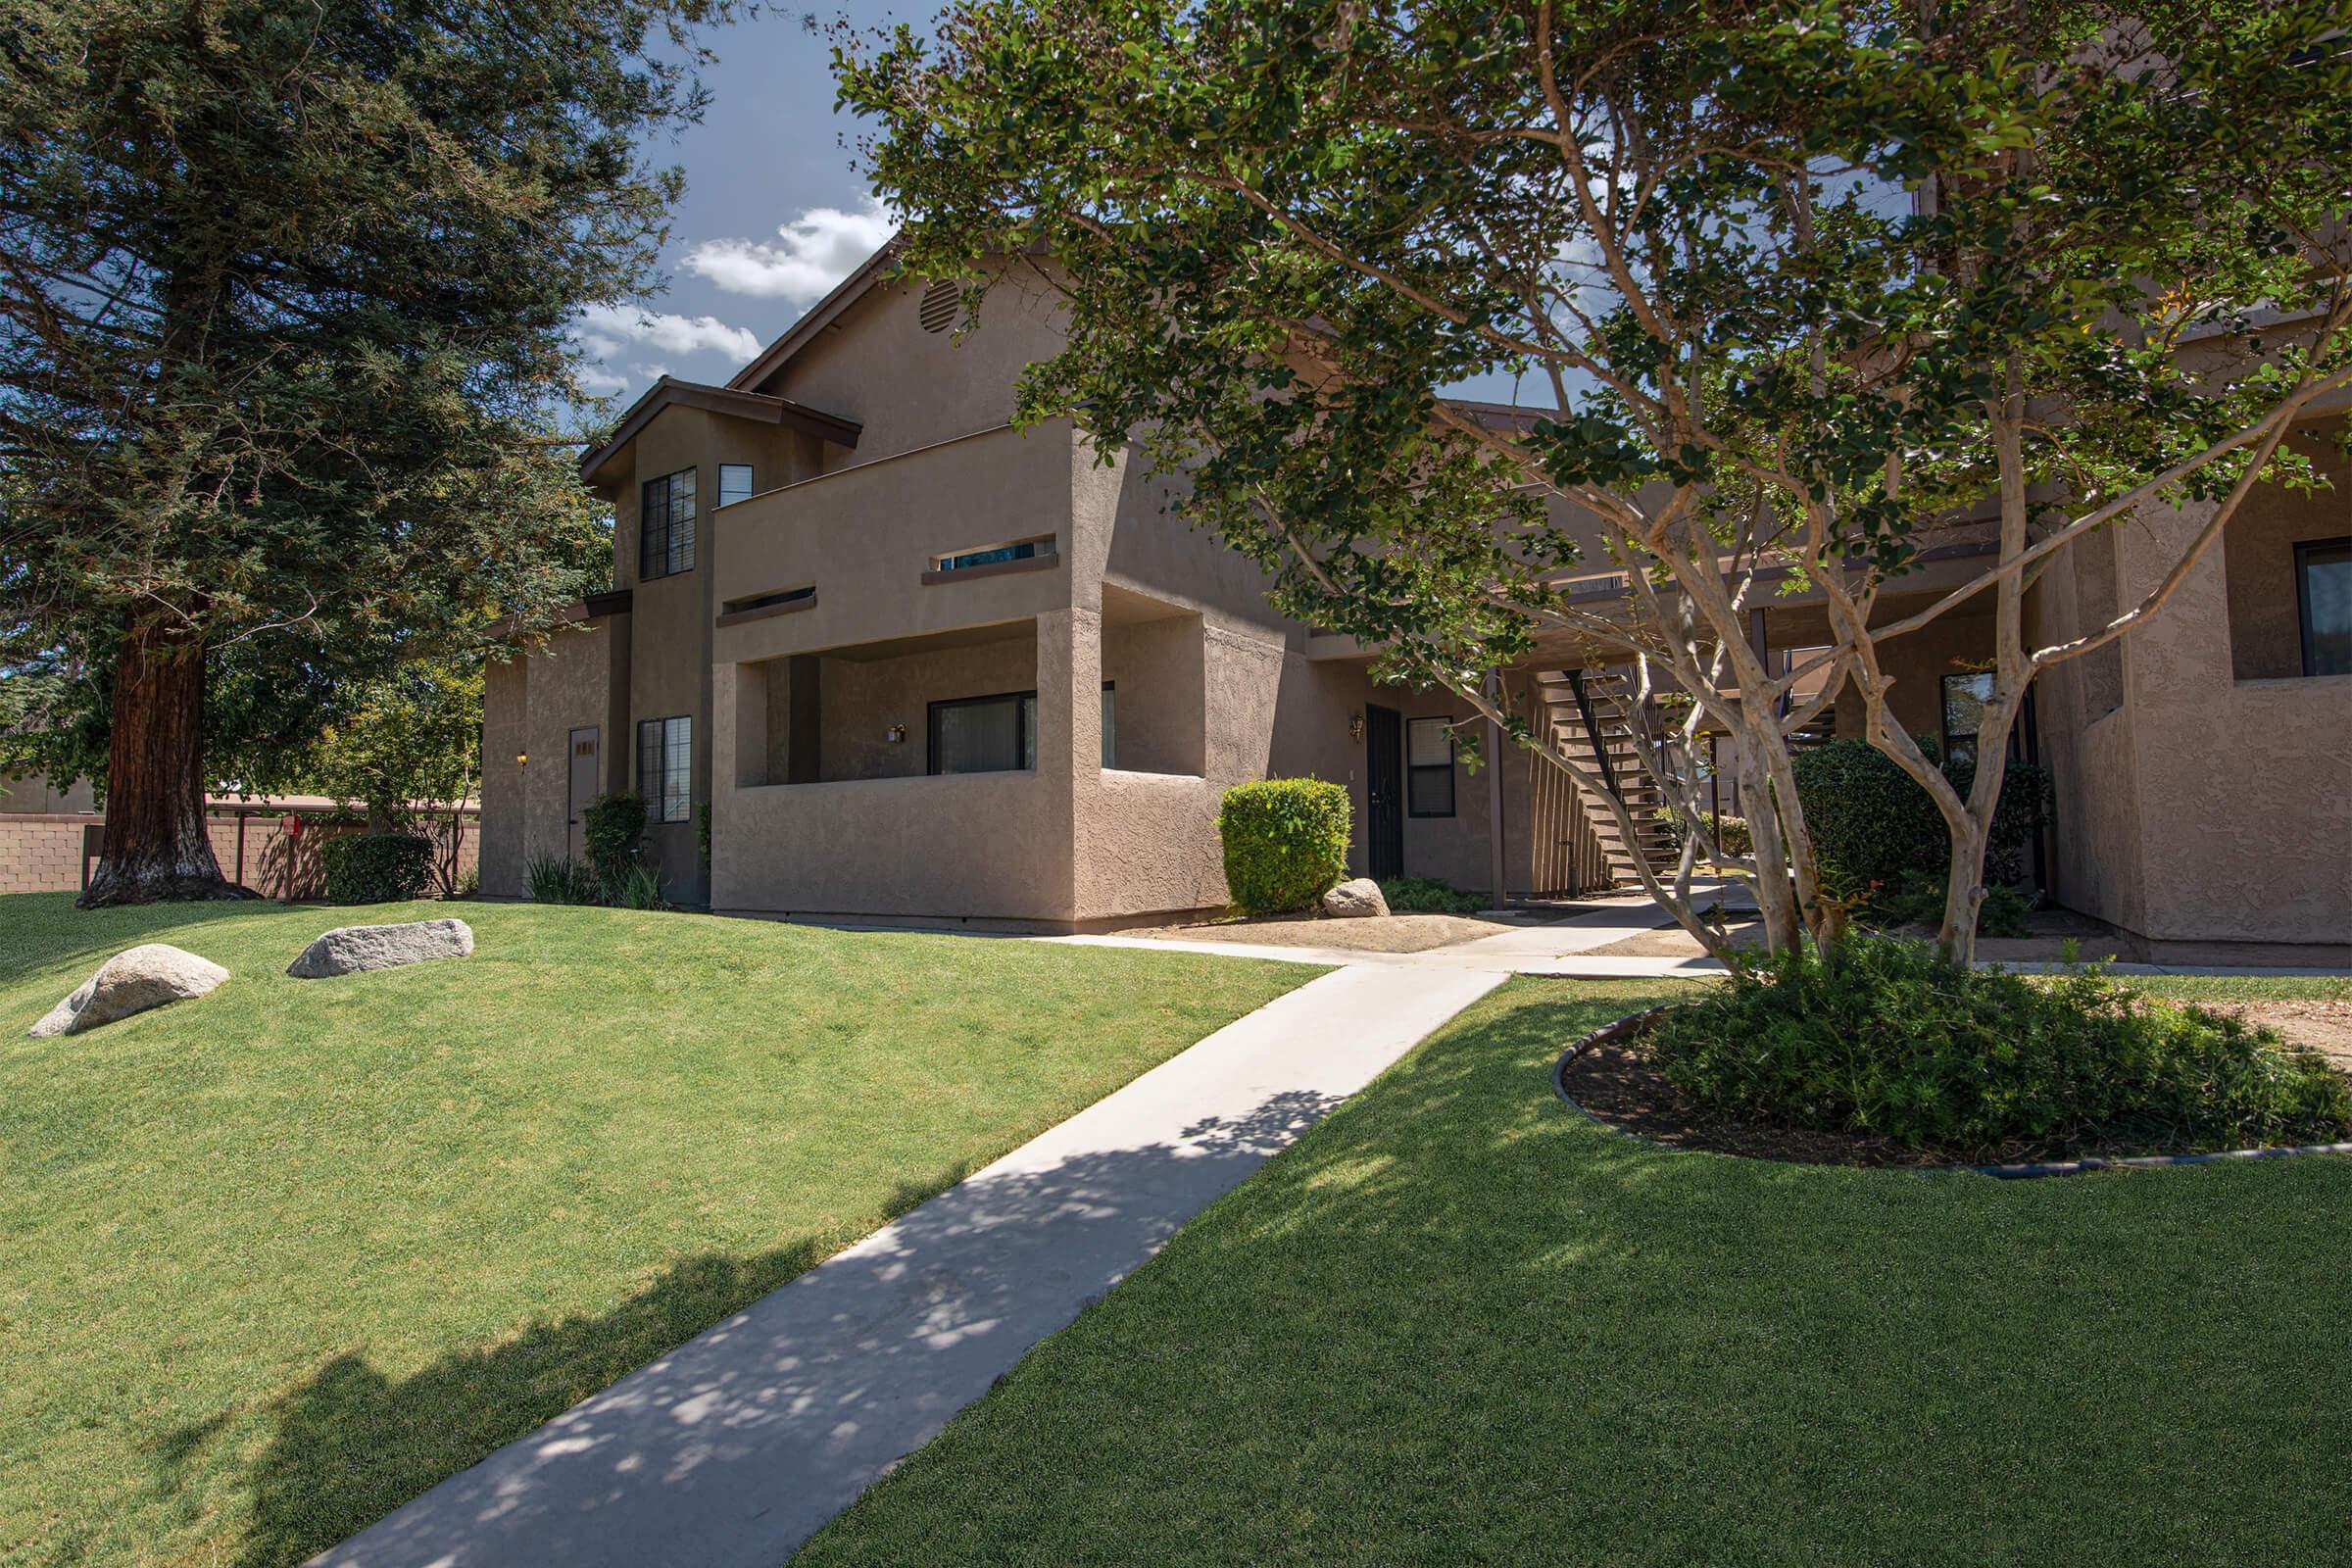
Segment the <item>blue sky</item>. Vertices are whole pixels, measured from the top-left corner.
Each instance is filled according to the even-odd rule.
[[[708,36],[719,59],[701,73],[713,97],[701,123],[646,149],[650,161],[683,168],[688,184],[662,260],[668,289],[645,307],[594,312],[578,330],[592,361],[584,376],[589,391],[628,403],[663,373],[694,381],[721,383],[889,236],[891,225],[853,168],[858,120],[835,112],[830,43],[822,24],[842,17],[862,30],[907,19],[925,24],[937,13],[927,6],[834,0],[808,24],[800,9],[771,10]],[[1508,381],[1492,376],[1451,390],[1501,401],[1513,394]]]
[[[851,167],[857,121],[835,112],[828,38],[805,25],[799,10],[769,11],[708,36],[720,60],[701,74],[713,98],[701,123],[645,149],[651,161],[682,167],[689,182],[662,261],[669,288],[643,310],[597,312],[584,321],[580,337],[592,355],[591,390],[631,400],[662,372],[692,380],[721,382],[889,235],[889,224]],[[818,14],[867,27],[926,13],[869,3],[831,7]]]

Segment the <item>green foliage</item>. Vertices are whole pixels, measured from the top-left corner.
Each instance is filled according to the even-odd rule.
[[[370,822],[405,829],[433,805],[452,806],[474,794],[482,742],[484,672],[479,659],[406,662],[384,677],[339,695],[333,716],[309,752],[289,751],[278,760],[256,759],[236,776],[251,789],[270,792],[307,787],[345,805],[361,808]]]
[[[1898,887],[1891,891],[1882,889],[1867,905],[1878,923],[1896,928],[1914,926],[1938,927],[1945,911],[1946,878],[1935,872],[1916,869],[1905,872]],[[1979,908],[1978,929],[1981,936],[1999,938],[2025,938],[2034,935],[2026,920],[2034,906],[2032,898],[2013,887],[1996,883],[1989,887]]]
[[[1455,889],[1443,879],[1418,876],[1387,879],[1379,884],[1385,901],[1393,913],[1421,912],[1459,914],[1473,914],[1487,906],[1481,898]]]
[[[1866,741],[1847,738],[1795,754],[1792,764],[1808,829],[1827,876],[1862,889],[1898,890],[1911,872],[1941,876],[1949,861],[1949,833],[1930,795],[1891,759]],[[1985,872],[1989,883],[2013,881],[2024,872],[2027,849],[2048,821],[2053,791],[2046,768],[2014,760],[2008,764],[1986,845]],[[1972,764],[1945,764],[1945,773],[1965,798],[1974,780]],[[1938,748],[1923,739],[1920,748],[1934,760]]]
[[[2164,1151],[2341,1140],[2352,1130],[2352,1085],[2317,1056],[2226,1014],[2147,1001],[2091,968],[2072,971],[2051,984],[1953,965],[1923,945],[1854,936],[1828,951],[1788,954],[1663,1016],[1647,1038],[1661,1073],[1690,1102],[1709,1110],[1778,1124],[1867,1133],[1973,1157],[2015,1146],[2059,1149],[2086,1141],[2127,1142]]]
[[[604,884],[593,868],[564,857],[532,857],[526,865],[526,893],[532,903],[551,905],[592,905],[604,902]]]
[[[642,798],[631,792],[598,795],[583,810],[584,836],[590,864],[597,876],[609,885],[616,885],[637,864],[647,819],[647,807]]]
[[[658,872],[640,861],[628,865],[615,876],[600,879],[605,901],[617,906],[637,910],[656,910],[667,908],[668,905],[662,896]]]
[[[1753,854],[1753,842],[1747,822],[1740,817],[1709,811],[1700,814],[1714,840],[1715,847],[1727,856],[1744,857]],[[1689,832],[1685,814],[1679,808],[1669,806],[1658,808],[1658,817],[1669,833],[1672,844],[1679,853]]]
[[[318,850],[328,902],[335,904],[365,904],[406,901],[419,897],[428,885],[433,856],[432,841],[420,835],[402,833],[360,833],[323,838]]]
[[[1262,780],[1237,786],[1225,792],[1217,821],[1223,849],[1225,874],[1234,906],[1246,914],[1281,913],[1313,907],[1322,895],[1346,876],[1351,818],[1348,792],[1341,785],[1309,777]]]
[[[527,636],[590,583],[610,552],[610,516],[574,474],[567,411],[585,406],[573,332],[581,310],[629,302],[649,291],[679,177],[637,158],[634,141],[700,116],[692,28],[732,15],[732,0],[501,0],[459,14],[421,0],[241,0],[198,11],[162,0],[0,0],[0,571],[13,611],[0,625],[0,662],[65,672],[65,703],[10,748],[81,772],[115,728],[202,722],[210,751],[126,774],[166,794],[264,773],[359,714],[342,704],[418,658],[479,653],[482,625],[497,616]],[[142,813],[121,812],[109,865],[165,849],[131,839]],[[128,679],[116,707],[117,669],[176,671],[167,684]]]

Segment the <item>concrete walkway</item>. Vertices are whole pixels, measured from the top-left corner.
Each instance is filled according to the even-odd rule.
[[[1240,1019],[662,1358],[422,1495],[314,1562],[350,1568],[774,1568],[897,1460],[920,1446],[1024,1354],[1148,1258],[1173,1232],[1448,1018],[1502,982],[1502,968],[1353,964],[1313,981]]]

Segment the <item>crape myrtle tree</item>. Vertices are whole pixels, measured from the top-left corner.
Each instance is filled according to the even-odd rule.
[[[72,764],[103,747],[107,844],[84,904],[227,896],[201,820],[207,777],[313,739],[338,692],[465,646],[497,614],[528,630],[579,590],[607,535],[570,470],[556,415],[578,394],[567,325],[582,305],[638,298],[646,288],[679,178],[640,161],[640,138],[700,114],[692,28],[726,17],[729,0],[503,0],[456,8],[395,0],[0,0],[0,662],[43,676],[48,703],[17,735],[17,761]]]
[[[1590,805],[1633,828],[1619,792],[1564,754],[1499,673],[1548,636],[1630,650],[1643,690],[1678,694],[1642,756],[1694,824],[1678,866],[1642,883],[1687,930],[1729,958],[1724,929],[1692,908],[1697,858],[1731,863],[1754,887],[1771,950],[1836,939],[1854,890],[1824,886],[1790,770],[1789,735],[1843,690],[1858,693],[1871,738],[1936,799],[1952,843],[1942,946],[1969,957],[2001,767],[1949,778],[1894,716],[1882,649],[1963,604],[1993,603],[1999,624],[1980,755],[1998,760],[2033,674],[2144,625],[2258,481],[2315,482],[2281,442],[2291,420],[2347,380],[2344,211],[2352,210],[2352,86],[2343,0],[2169,3],[1529,3],[1525,0],[958,0],[937,31],[842,37],[835,58],[844,100],[878,122],[863,151],[876,188],[904,214],[906,267],[971,281],[1026,273],[1063,296],[1068,346],[1022,382],[1024,418],[1072,417],[1107,455],[1129,442],[1155,470],[1181,475],[1181,511],[1269,570],[1285,611],[1382,648],[1382,673],[1445,687],[1571,774]],[[2093,530],[2173,504],[2210,514],[2163,586],[2102,626],[2035,647],[2024,603],[2034,578]],[[1722,856],[1697,808],[1689,745],[1703,730],[1728,736],[1750,802],[1752,855]],[[1781,670],[1749,644],[1749,612],[1790,588],[1817,592],[1835,628],[1827,651]],[[1873,610],[1959,525],[1995,543],[1966,585],[1899,622]],[[1447,403],[1441,388],[1503,373],[1543,412],[1502,419]],[[1562,583],[1618,564],[1631,581],[1629,608],[1597,616]]]

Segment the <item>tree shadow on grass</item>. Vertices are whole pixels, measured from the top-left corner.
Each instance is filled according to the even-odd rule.
[[[680,1263],[608,1313],[534,1324],[513,1340],[447,1357],[412,1377],[395,1380],[355,1352],[338,1355],[275,1404],[275,1435],[250,1476],[250,1518],[235,1561],[243,1568],[280,1568],[323,1550],[407,1500],[789,1281],[817,1260],[816,1244],[803,1242],[747,1257],[702,1255]],[[221,1429],[216,1420],[167,1434],[156,1446],[165,1484],[175,1488],[190,1456]]]
[[[1331,1106],[1330,1098],[1303,1091],[1276,1094],[1247,1114],[1197,1121],[1116,1148],[1008,1161],[924,1203],[910,1182],[891,1201],[909,1209],[889,1228],[778,1293],[817,1259],[806,1244],[748,1258],[696,1257],[604,1315],[546,1325],[395,1380],[355,1353],[338,1357],[276,1404],[274,1435],[245,1480],[252,1509],[236,1560],[243,1568],[279,1568],[329,1547],[453,1476],[435,1503],[391,1517],[350,1548],[350,1560],[382,1563],[735,1561],[775,1560],[986,1388],[1030,1347],[1132,1270],[1200,1206],[1238,1183]],[[203,1440],[194,1432],[163,1440],[166,1451]],[[515,1444],[560,1414],[545,1436]]]

